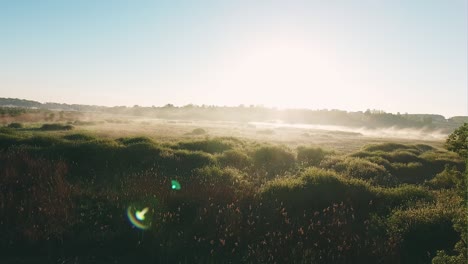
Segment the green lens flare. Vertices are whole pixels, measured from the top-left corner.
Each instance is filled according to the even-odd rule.
[[[136,211],[135,214],[136,218],[141,221],[144,221],[145,219],[145,215],[148,211],[148,207],[145,208],[141,211]]]
[[[175,180],[172,180],[171,183],[171,188],[174,190],[180,190],[181,188],[181,186],[179,182]]]
[[[131,206],[127,208],[127,216],[130,222],[136,227],[140,229],[145,230],[149,228],[150,226],[150,222],[146,221],[148,223],[145,223],[145,214],[148,212],[149,208],[147,207],[144,208],[140,211],[135,209],[135,208]]]

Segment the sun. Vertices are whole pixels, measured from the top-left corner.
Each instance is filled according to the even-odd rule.
[[[290,38],[275,38],[257,41],[243,47],[225,60],[225,64],[217,70],[214,75],[217,82],[213,85],[213,89],[224,89],[228,92],[224,95],[219,93],[218,96],[229,96],[228,101],[245,103],[261,104],[266,106],[283,107],[302,107],[320,102],[325,103],[326,98],[335,95],[331,91],[342,85],[337,77],[338,67],[334,53],[330,52],[329,48],[317,42],[300,38]]]

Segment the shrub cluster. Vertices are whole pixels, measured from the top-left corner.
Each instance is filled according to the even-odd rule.
[[[280,145],[264,145],[232,138],[206,138],[167,143],[155,141],[149,137],[103,138],[86,133],[64,132],[59,134],[9,129],[0,131],[0,253],[4,255],[34,251],[38,256],[47,252],[48,259],[64,259],[76,256],[95,256],[95,261],[125,262],[137,256],[143,261],[157,263],[425,263],[432,261],[467,260],[463,247],[466,204],[462,203],[466,187],[465,163],[458,154],[424,145],[408,145],[391,143],[367,146],[354,153],[342,155],[312,147],[298,147],[295,151]],[[143,233],[134,229],[126,218],[125,213],[128,205],[151,206],[148,217],[152,222],[151,228]],[[171,180],[178,180],[181,190],[171,189]]]

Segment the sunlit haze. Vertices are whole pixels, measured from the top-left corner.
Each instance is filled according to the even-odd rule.
[[[352,111],[379,109],[390,112],[427,113],[442,114],[446,116],[467,115],[467,0],[439,1],[395,1],[391,0],[327,1],[76,1],[0,1],[0,96],[50,102],[107,105],[163,105],[170,103],[177,105],[195,104],[216,105],[260,105],[285,108],[336,109]]]

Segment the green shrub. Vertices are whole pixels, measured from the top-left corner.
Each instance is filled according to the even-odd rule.
[[[434,178],[427,182],[427,184],[433,188],[439,189],[446,188],[451,188],[458,187],[463,190],[465,183],[465,178],[463,174],[454,167],[446,166],[444,170],[436,175]]]
[[[66,125],[54,123],[55,124],[44,124],[38,129],[45,131],[65,130],[72,130],[74,127],[71,125]]]
[[[23,124],[19,123],[11,123],[6,127],[10,128],[17,129],[23,128]]]
[[[259,148],[255,150],[253,154],[253,158],[254,166],[261,169],[267,173],[269,177],[273,177],[279,174],[281,174],[292,168],[295,164],[295,159],[294,155],[290,152],[278,146],[265,146]]]
[[[122,144],[127,146],[129,145],[141,143],[148,143],[150,144],[154,142],[150,139],[151,138],[141,136],[143,137],[120,138],[116,139],[116,141]]]
[[[365,151],[375,152],[376,151],[391,152],[397,150],[398,150],[418,149],[413,146],[395,143],[383,143],[381,144],[374,144],[366,146],[362,149]]]
[[[62,138],[72,141],[86,141],[95,140],[96,138],[90,135],[81,133],[75,133],[77,134],[72,134],[66,135]]]
[[[276,201],[280,202],[292,209],[294,205],[298,211],[305,208],[316,208],[320,209],[333,202],[338,202],[342,199],[344,183],[338,177],[336,173],[332,172],[313,168],[308,170],[299,177],[295,178],[278,178],[268,182],[261,190],[261,196],[265,203],[273,203]]]
[[[350,157],[361,158],[377,157],[381,157],[370,151],[366,151],[360,150],[362,151],[359,151],[349,154]]]
[[[325,156],[329,154],[330,153],[320,148],[306,147],[301,146],[297,148],[297,160],[304,166],[315,166],[319,165],[321,161],[325,158]]]
[[[463,159],[455,153],[453,152],[437,150],[438,151],[429,151],[424,153],[419,156],[424,163],[431,164],[431,166],[435,166],[437,168],[437,172],[439,172],[443,170],[446,164],[448,164],[452,166],[456,166],[458,170],[463,171],[465,168],[465,163]]]
[[[190,134],[195,135],[203,135],[207,133],[204,129],[200,128],[196,128],[195,130],[194,128]]]
[[[412,162],[419,162],[420,160],[417,155],[419,154],[415,154],[414,151],[406,150],[397,150],[383,156],[385,158],[391,162],[401,162],[405,163]]]
[[[135,141],[136,142],[130,144],[125,147],[120,149],[119,156],[115,157],[120,159],[120,164],[125,164],[125,166],[133,171],[144,170],[150,168],[155,165],[154,164],[158,162],[162,163],[161,157],[164,149],[154,144],[143,141],[139,142]]]
[[[374,163],[364,159],[360,159],[356,158],[352,159],[349,158],[345,160],[345,165],[346,169],[343,173],[349,177],[367,180],[371,182],[376,184],[388,186],[396,184],[395,180],[388,172],[383,166]]]
[[[436,254],[438,250],[447,250],[452,249],[455,244],[459,239],[459,234],[454,230],[452,221],[453,215],[450,211],[440,207],[432,206],[425,206],[396,211],[390,216],[388,223],[390,231],[393,237],[397,237],[401,244],[399,245],[402,263],[429,263]]]
[[[241,185],[247,184],[244,176],[239,170],[231,168],[226,168],[222,169],[218,167],[209,166],[207,167],[199,168],[194,170],[193,174],[190,176],[190,180],[185,184],[192,184],[195,182],[204,186],[217,187],[215,188],[222,189],[228,187],[234,190],[242,191]]]
[[[345,174],[350,177],[363,179],[367,180],[375,178],[373,177],[386,176],[388,173],[384,167],[376,164],[364,159],[354,158],[349,158],[345,160],[346,171],[345,169]]]
[[[468,158],[468,123],[464,123],[463,125],[458,128],[451,134],[449,136],[446,141],[446,148],[451,151],[458,153],[461,157]]]
[[[24,139],[20,142],[23,144],[36,147],[48,147],[53,146],[59,144],[63,142],[60,138],[48,135],[41,135],[39,136],[34,136],[27,138]]]
[[[16,133],[14,133],[14,131],[8,128],[3,128],[1,129],[0,130],[0,150],[9,148],[18,144],[22,139],[22,137]],[[4,129],[7,131],[2,131],[2,129]]]
[[[414,146],[422,152],[424,152],[434,150],[434,147],[430,146],[431,145],[421,144],[417,144]]]
[[[367,156],[369,157],[364,157],[364,159],[376,164],[383,166],[387,171],[392,168],[392,164],[386,159],[383,158],[379,156]]]
[[[345,160],[346,158],[342,156],[330,156],[332,157],[327,157],[321,161],[320,166],[322,168],[327,169],[331,169],[337,172],[341,173],[345,171],[346,169],[345,164]]]
[[[371,152],[369,151],[361,151],[351,154],[350,156],[354,157],[370,159],[368,158],[372,157],[379,157],[384,159],[390,162],[415,162],[420,161],[419,155],[419,151],[417,150],[410,149],[406,149],[404,150],[396,150],[388,152],[383,151],[379,150]]]
[[[187,174],[196,169],[216,164],[213,156],[207,153],[197,151],[179,150],[175,150],[173,153],[165,157],[161,166],[166,166],[170,168],[174,173]]]
[[[277,200],[284,203],[292,208],[294,207],[298,210],[309,208],[321,209],[335,202],[352,201],[356,204],[367,205],[369,201],[376,197],[368,183],[359,180],[345,179],[341,177],[335,172],[316,168],[310,168],[296,178],[281,178],[268,182],[261,190],[261,194],[265,202]]]
[[[467,244],[468,238],[468,229],[466,228],[468,225],[468,219],[466,216],[466,207],[463,207],[461,214],[455,216],[453,221],[454,223],[454,228],[460,235],[460,239],[454,246],[453,250],[438,250],[436,256],[432,261],[432,263],[437,264],[464,264],[468,262],[468,248]]]
[[[220,153],[224,151],[228,150],[232,148],[232,143],[226,140],[223,140],[218,138],[216,139],[209,139],[193,141],[179,142],[175,147],[175,148],[180,149],[184,149],[194,151],[201,151],[213,154],[216,153]]]
[[[222,166],[229,167],[233,167],[241,170],[251,166],[252,165],[252,161],[250,157],[246,154],[238,150],[228,150],[224,152],[218,157],[218,161]]]
[[[431,176],[426,169],[427,167],[422,164],[423,163],[417,162],[411,162],[409,163],[392,163],[392,167],[391,172],[392,174],[399,182],[404,183],[417,184],[422,183],[426,180],[431,178]]]
[[[0,127],[0,134],[8,134],[10,135],[15,134],[15,130],[11,128],[7,127]]]
[[[0,185],[3,191],[0,195],[2,203],[0,210],[0,232],[2,239],[0,243],[1,247],[16,245],[25,245],[33,243],[43,243],[47,241],[59,241],[72,225],[72,217],[71,188],[64,178],[67,171],[66,163],[59,161],[52,161],[33,157],[21,148],[0,153]]]
[[[435,199],[433,194],[427,189],[421,186],[411,185],[402,185],[397,187],[391,188],[376,187],[375,189],[379,196],[381,200],[381,205],[388,208],[392,208],[398,206],[408,207],[418,202],[433,202]]]
[[[326,159],[319,165],[323,168],[331,169],[348,177],[366,180],[374,184],[388,186],[392,186],[397,183],[396,179],[388,172],[384,166],[372,162],[367,159],[360,158],[348,157],[344,158],[334,157],[336,158]]]

